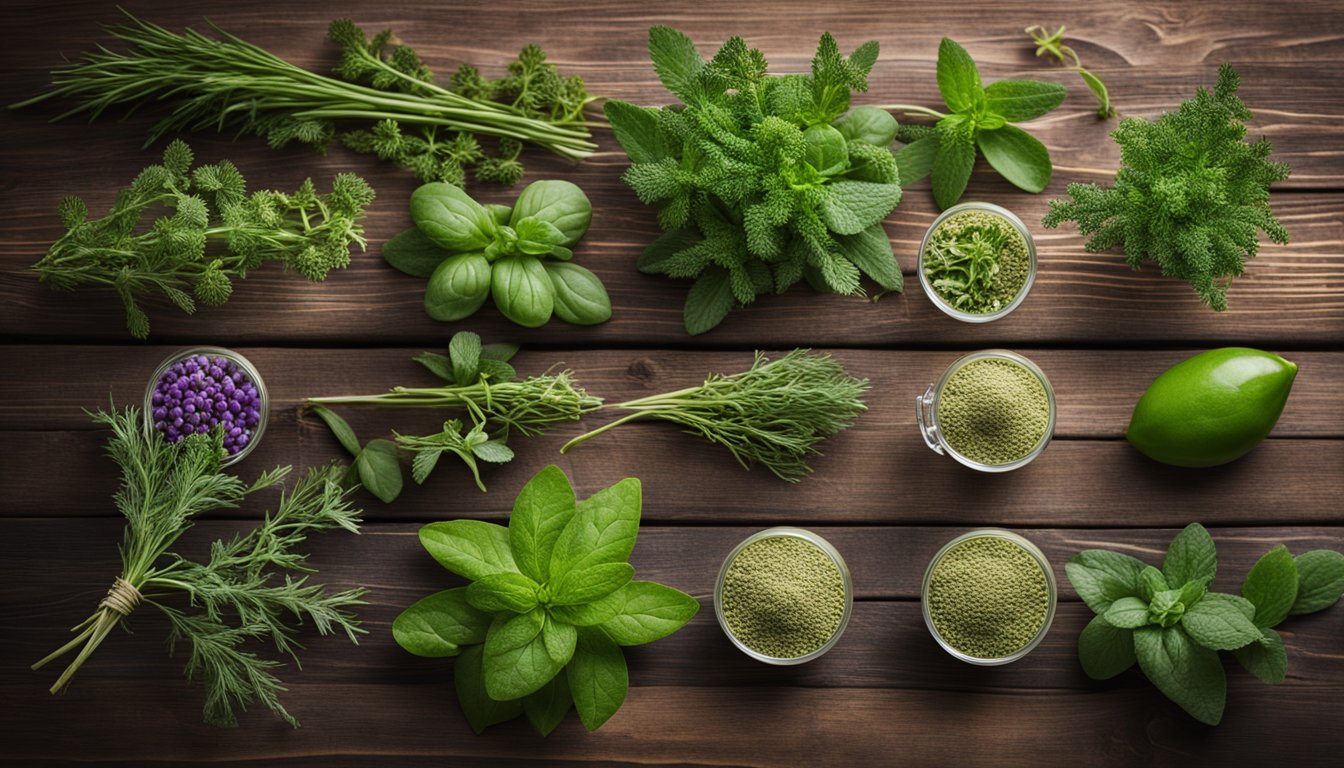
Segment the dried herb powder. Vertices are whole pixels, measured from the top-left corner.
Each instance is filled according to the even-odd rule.
[[[955,545],[940,557],[931,573],[926,598],[928,612],[937,633],[945,643],[964,654],[975,658],[996,659],[1008,656],[1028,645],[1040,630],[1047,617],[1050,598],[1046,575],[1038,560],[1019,544],[997,536],[979,536]]]
[[[978,210],[969,210],[952,215],[939,224],[924,246],[921,263],[925,276],[937,295],[952,308],[968,314],[992,314],[1011,304],[1026,283],[1030,268],[1028,245],[1019,230],[1001,215]]]
[[[1015,361],[999,358],[981,358],[962,365],[947,379],[940,392],[937,410],[939,426],[948,445],[959,454],[973,461],[988,465],[1004,464],[1019,460],[1031,453],[1045,437],[1050,417],[1050,401],[1044,385],[1032,371]]]
[[[840,627],[846,605],[846,585],[837,564],[825,551],[807,540],[793,536],[772,536],[750,543],[735,556],[726,570],[721,595],[721,608],[729,630],[740,643],[757,653],[774,658],[797,658],[815,652],[828,642]]]

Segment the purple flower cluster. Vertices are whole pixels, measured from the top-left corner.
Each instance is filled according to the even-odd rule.
[[[169,442],[176,442],[191,434],[205,434],[218,425],[223,427],[223,446],[229,455],[234,455],[247,446],[261,418],[261,397],[255,385],[236,362],[221,356],[192,355],[173,364],[157,382],[152,398],[152,415],[156,429],[163,433]]]

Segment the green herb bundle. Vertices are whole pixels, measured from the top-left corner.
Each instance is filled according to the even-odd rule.
[[[902,185],[907,186],[931,174],[934,199],[941,209],[949,208],[961,198],[969,181],[978,151],[1003,178],[1024,191],[1039,193],[1050,183],[1053,167],[1047,148],[1038,140],[1013,124],[1042,116],[1061,104],[1067,91],[1058,84],[1032,80],[1002,80],[983,87],[977,66],[965,49],[950,38],[941,39],[937,63],[937,84],[950,114],[913,105],[891,105],[884,108],[931,116],[938,120],[935,126],[908,126],[897,136],[908,144],[896,154]]]
[[[205,688],[204,718],[208,724],[236,726],[235,710],[259,702],[293,725],[299,725],[277,699],[284,688],[275,673],[281,662],[261,656],[252,648],[267,641],[297,664],[300,645],[294,637],[300,624],[311,622],[321,635],[344,632],[353,643],[364,631],[349,609],[362,603],[363,589],[334,592],[309,581],[307,555],[297,550],[310,533],[339,528],[358,534],[359,511],[351,507],[338,481],[339,467],[311,469],[257,526],[243,534],[213,542],[207,561],[195,562],[169,551],[200,514],[215,509],[236,507],[248,494],[281,484],[289,467],[265,472],[250,486],[219,469],[224,452],[220,431],[169,443],[145,424],[136,408],[96,413],[93,420],[113,430],[106,452],[122,469],[122,484],[114,499],[127,522],[121,547],[122,571],[96,611],[72,630],[78,634],[69,642],[32,666],[35,670],[77,649],[78,653],[51,688],[59,693],[115,627],[123,625],[141,602],[159,609],[169,621],[168,646],[188,645],[187,677]],[[186,600],[171,601],[175,592]]]
[[[178,34],[128,14],[126,24],[106,27],[108,34],[128,47],[119,53],[104,47],[52,72],[53,90],[13,106],[22,107],[57,97],[77,99],[80,104],[59,117],[87,113],[94,118],[113,105],[137,106],[164,101],[172,111],[151,129],[147,145],[161,136],[183,130],[230,129],[265,137],[273,148],[297,141],[324,150],[337,135],[337,123],[355,122],[368,126],[341,135],[346,146],[412,168],[422,180],[464,184],[466,169],[474,168],[477,179],[513,184],[524,174],[518,158],[523,143],[531,143],[567,158],[582,159],[595,151],[581,114],[590,99],[580,78],[560,76],[536,45],[525,48],[503,78],[490,80],[468,65],[458,70],[448,87],[437,85],[415,50],[397,41],[389,29],[370,39],[347,18],[331,23],[328,36],[343,49],[335,78],[303,70],[211,24],[218,40],[191,30]],[[480,145],[477,136],[499,139],[493,156]]]
[[[762,294],[783,292],[804,278],[818,291],[858,295],[863,274],[887,291],[901,291],[904,282],[881,222],[898,205],[901,195],[897,163],[889,149],[898,125],[888,113],[868,106],[850,110],[851,93],[867,90],[867,77],[879,54],[876,40],[864,44],[846,59],[829,33],[822,36],[809,75],[767,76],[765,56],[734,36],[706,63],[686,35],[664,26],[649,31],[649,53],[660,81],[683,103],[658,109],[609,100],[604,108],[614,133],[633,163],[623,177],[643,203],[659,205],[659,224],[667,231],[640,256],[639,270],[693,281],[684,307],[684,326],[694,336],[716,327],[733,307],[748,305]]]
[[[627,562],[636,542],[641,510],[641,485],[630,477],[579,502],[563,470],[549,465],[527,483],[518,496],[507,527],[471,519],[432,523],[420,530],[420,542],[437,562],[472,584],[431,594],[408,607],[393,623],[394,638],[407,652],[426,657],[455,657],[454,679],[460,705],[473,731],[523,715],[544,736],[557,727],[573,706],[587,730],[596,730],[620,709],[628,690],[628,669],[621,647],[647,644],[674,633],[699,611],[698,601],[683,592],[654,582],[633,580],[634,568]]]
[[[1273,145],[1265,138],[1248,145],[1244,123],[1252,114],[1236,95],[1240,78],[1230,65],[1223,64],[1214,90],[1198,89],[1195,97],[1153,122],[1137,118],[1125,118],[1111,135],[1121,149],[1121,166],[1113,187],[1074,183],[1067,186],[1070,200],[1052,200],[1042,225],[1052,229],[1065,221],[1077,221],[1080,233],[1091,236],[1084,247],[1091,252],[1105,252],[1122,245],[1129,265],[1136,270],[1146,261],[1155,261],[1164,275],[1189,281],[1203,303],[1218,311],[1226,310],[1228,286],[1245,270],[1245,260],[1259,252],[1258,232],[1263,231],[1276,243],[1287,244],[1289,233],[1275,218],[1269,204],[1269,186],[1290,176],[1289,165],[1268,160]]]
[[[1081,598],[1097,614],[1079,637],[1079,659],[1087,676],[1101,681],[1120,674],[1136,663],[1161,692],[1201,722],[1217,726],[1224,711],[1227,682],[1218,651],[1232,651],[1243,667],[1266,683],[1283,682],[1288,658],[1282,638],[1273,628],[1288,616],[1322,611],[1337,602],[1344,591],[1344,554],[1330,550],[1315,550],[1293,557],[1282,544],[1261,557],[1244,579],[1240,596],[1209,591],[1217,569],[1216,546],[1207,531],[1195,522],[1173,538],[1160,570],[1125,554],[1103,550],[1084,550],[1066,564],[1066,574]]]
[[[349,246],[366,244],[360,219],[375,193],[362,178],[352,174],[337,174],[329,194],[318,195],[310,178],[293,194],[261,190],[248,195],[243,175],[228,160],[192,169],[193,155],[186,143],[176,139],[165,148],[162,163],[145,168],[128,187],[120,191],[106,217],[90,220],[84,200],[69,196],[59,205],[60,220],[67,230],[34,266],[42,282],[66,291],[88,284],[114,289],[124,304],[129,332],[137,338],[147,338],[151,326],[138,298],[158,291],[184,312],[193,313],[198,301],[210,305],[224,304],[233,292],[233,282],[269,261],[276,261],[314,281],[323,281],[331,269],[343,268],[350,263]],[[167,210],[148,226],[141,226],[146,213]]]

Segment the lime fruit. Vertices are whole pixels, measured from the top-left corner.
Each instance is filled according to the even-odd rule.
[[[1297,372],[1297,365],[1273,354],[1249,348],[1233,347],[1208,350],[1171,367],[1154,381],[1136,404],[1127,433],[1128,441],[1142,453],[1155,460],[1180,467],[1207,467],[1229,463],[1250,451],[1269,434],[1281,414]]]

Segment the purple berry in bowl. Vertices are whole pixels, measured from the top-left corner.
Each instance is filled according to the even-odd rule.
[[[197,347],[180,350],[171,355],[160,364],[149,382],[145,397],[145,410],[153,429],[158,431],[170,442],[177,442],[192,434],[206,434],[216,429],[221,432],[226,456],[221,466],[229,466],[239,461],[257,445],[267,422],[268,398],[264,384],[258,371],[245,357],[233,351],[217,347]]]

